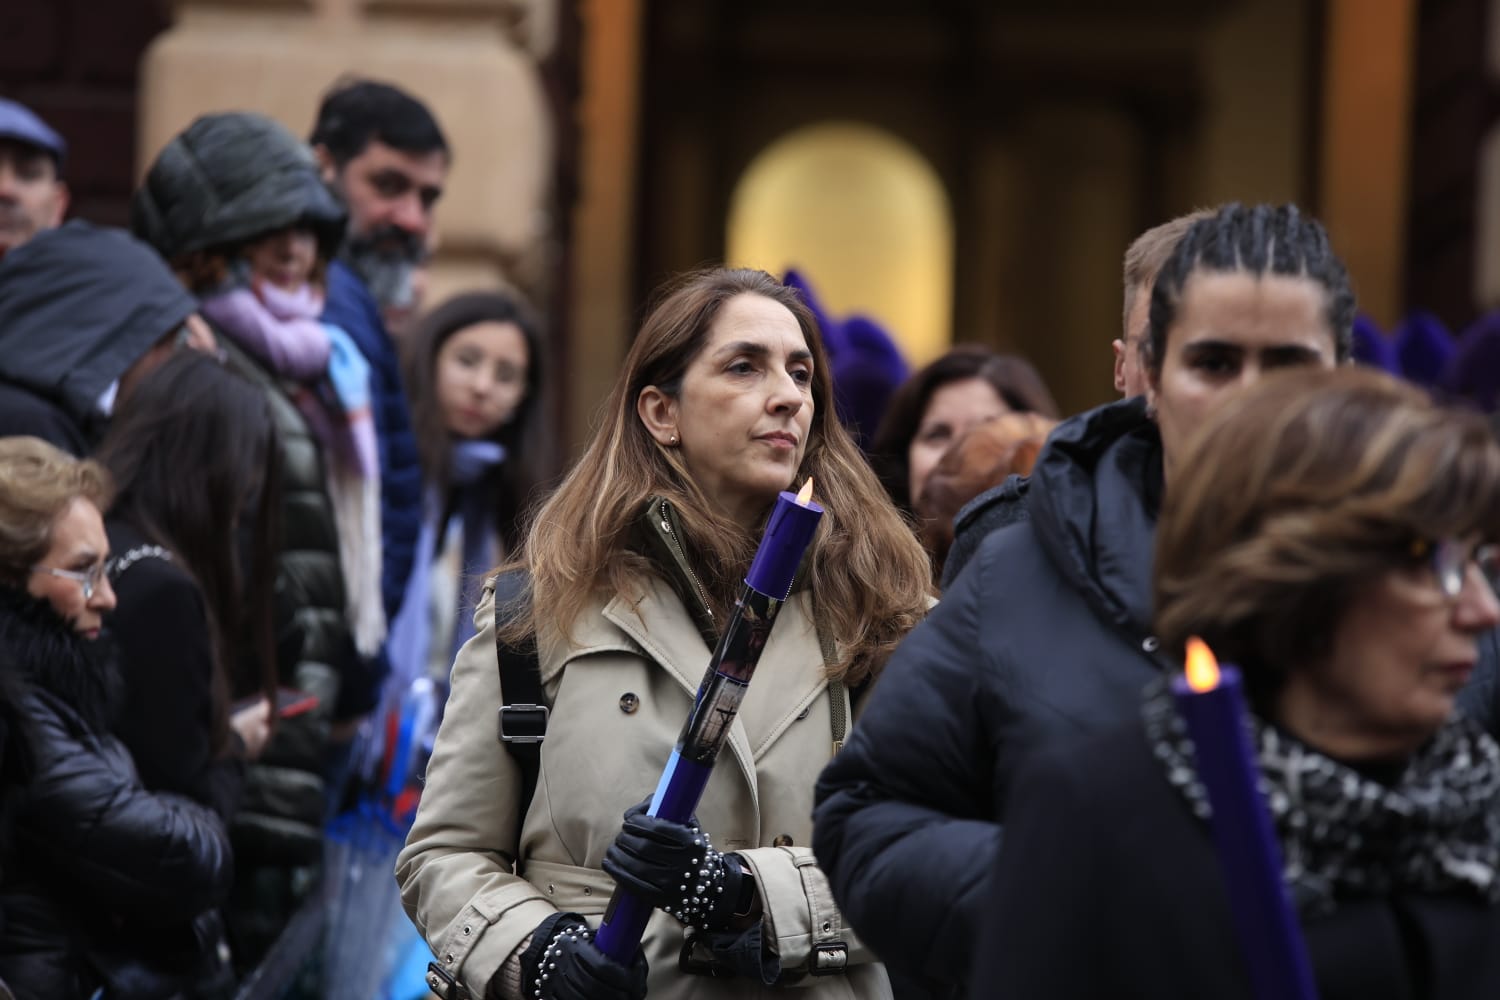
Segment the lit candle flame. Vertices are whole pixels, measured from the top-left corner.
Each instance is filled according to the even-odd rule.
[[[796,498],[799,504],[805,506],[811,501],[813,493],[814,483],[813,478],[809,477],[799,491]]]
[[[1210,691],[1219,685],[1220,673],[1215,656],[1206,644],[1200,638],[1194,637],[1186,642],[1185,673],[1188,686],[1194,691],[1200,693]]]

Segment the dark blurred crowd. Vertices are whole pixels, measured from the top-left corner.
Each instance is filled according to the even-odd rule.
[[[541,323],[520,296],[490,290],[459,295],[416,320],[437,205],[452,161],[440,124],[423,104],[394,86],[359,81],[329,92],[306,142],[258,114],[202,116],[160,151],[132,204],[130,232],[64,219],[68,204],[66,142],[22,105],[0,100],[0,449],[4,519],[4,624],[7,694],[5,850],[0,866],[0,976],[18,996],[227,996],[252,980],[276,996],[305,972],[326,922],[293,919],[321,909],[326,822],[360,794],[385,746],[381,712],[468,637],[469,579],[500,562],[535,479],[527,444],[542,385]]]
[[[834,468],[823,490],[910,534],[886,550],[927,555],[919,586],[936,604],[920,627],[903,612],[874,628],[852,610],[879,604],[810,555],[822,695],[860,718],[830,757],[776,765],[816,832],[752,831],[740,862],[701,846],[744,907],[682,945],[682,967],[606,973],[588,944],[595,854],[575,860],[582,917],[562,924],[538,895],[515,930],[487,886],[497,872],[555,890],[520,838],[530,798],[500,834],[418,818],[399,876],[420,939],[400,915],[390,854],[363,906],[396,913],[442,996],[533,997],[746,996],[832,974],[864,996],[1251,996],[1202,823],[1202,795],[1165,686],[1198,635],[1245,670],[1253,732],[1292,894],[1325,997],[1500,996],[1500,751],[1496,751],[1494,544],[1500,537],[1500,454],[1486,424],[1380,374],[1349,371],[1354,293],[1322,227],[1290,206],[1204,209],[1147,231],[1124,255],[1123,334],[1113,342],[1117,402],[1068,418],[1026,359],[963,344],[909,375],[888,336],[839,329],[801,292],[716,273],[721,299],[644,328],[615,393],[623,423],[605,427],[562,487],[547,477],[544,321],[518,293],[488,290],[423,301],[437,206],[455,163],[439,122],[418,99],[384,82],[343,81],[325,96],[305,141],[265,116],[234,112],[201,116],[158,152],[133,200],[129,231],[68,220],[66,141],[22,105],[0,102],[0,997],[72,998],[342,996],[334,952],[388,965],[400,933],[357,931],[334,897],[329,831],[364,813],[404,837],[463,652],[494,676],[497,611],[484,581],[502,564],[538,574],[537,553],[634,496],[625,468],[651,480],[646,530],[618,525],[589,542],[612,589],[644,566],[671,580],[708,652],[742,569],[734,539],[680,546],[673,532],[729,532],[727,444],[684,422],[700,352],[751,299],[792,325],[791,368],[827,354],[832,373],[795,373],[809,407],[821,400],[844,424],[789,423],[772,445]],[[548,605],[528,619],[555,712],[563,667],[587,678],[566,626],[547,632]],[[839,910],[795,969],[780,906],[787,894]],[[650,892],[649,860],[697,827],[639,829],[642,855],[607,854],[611,875]],[[561,770],[539,788],[561,837],[571,836]],[[756,849],[798,853],[795,889],[780,888]],[[737,527],[749,536],[775,492],[757,483]],[[610,639],[598,651],[663,661],[646,640]],[[735,942],[694,969],[692,947],[732,928]],[[607,701],[630,717],[652,689],[638,685]],[[747,319],[746,368],[773,354]],[[598,977],[543,983],[553,959]],[[535,594],[586,605],[544,572]],[[761,389],[725,389],[716,421]],[[1191,942],[1197,957],[1162,956],[1161,942]],[[491,754],[496,704],[479,706]]]

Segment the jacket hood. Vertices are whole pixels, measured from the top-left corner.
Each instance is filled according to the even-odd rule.
[[[131,204],[131,229],[169,260],[194,251],[232,245],[301,222],[315,231],[323,254],[330,260],[345,230],[346,212],[324,183],[309,147],[273,119],[245,111],[202,115],[161,150]]]
[[[97,226],[74,220],[56,229],[44,231],[0,260],[0,377],[51,399],[82,424],[90,422],[101,394],[148,350],[192,314],[198,306],[155,251],[122,230]]]
[[[1103,621],[1137,632],[1149,632],[1152,620],[1152,578],[1154,535],[1162,481],[1161,442],[1155,423],[1146,414],[1144,397],[1137,397],[1112,403],[1070,418],[1054,430],[1033,469],[1028,497],[1031,518],[1040,544],[1065,580],[1079,592]]]

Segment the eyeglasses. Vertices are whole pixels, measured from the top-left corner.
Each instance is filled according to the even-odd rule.
[[[1452,539],[1435,542],[1420,541],[1414,547],[1414,556],[1430,559],[1430,565],[1441,590],[1447,598],[1456,599],[1462,592],[1470,563],[1477,565],[1487,580],[1494,581],[1500,574],[1500,545]]]
[[[72,580],[79,583],[84,601],[89,601],[104,581],[106,570],[106,563],[100,562],[92,566],[86,571],[75,571],[50,566],[38,565],[32,567],[32,572],[42,572],[57,577]]]

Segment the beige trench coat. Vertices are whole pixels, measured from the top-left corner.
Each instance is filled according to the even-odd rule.
[[[490,978],[540,921],[556,910],[579,912],[597,926],[614,886],[599,864],[621,826],[623,811],[651,794],[685,719],[711,653],[672,588],[658,580],[637,609],[618,597],[580,618],[572,643],[544,642],[539,659],[544,691],[552,708],[535,796],[522,818],[518,767],[496,737],[500,693],[494,636],[492,594],[487,590],[474,618],[480,631],[459,653],[419,809],[396,870],[406,909],[445,967],[480,998]],[[810,849],[814,782],[833,752],[829,693],[806,595],[794,595],[781,614],[696,815],[719,850],[740,852],[755,875],[765,912],[762,934],[785,970],[804,970],[816,945],[843,942],[848,948],[848,972],[827,976],[788,976],[807,998],[891,997],[885,971],[843,923]],[[753,998],[785,994],[785,988],[682,973],[677,965],[684,931],[669,915],[656,911],[644,936],[651,998]]]

